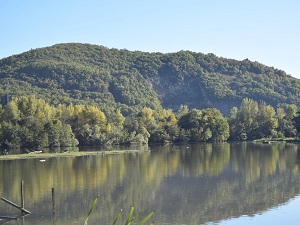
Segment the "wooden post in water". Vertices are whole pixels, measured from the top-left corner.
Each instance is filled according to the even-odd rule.
[[[21,206],[19,207],[24,208],[24,181],[21,181]],[[21,209],[22,214],[24,214],[24,213]]]
[[[56,213],[55,206],[55,199],[54,188],[52,188],[52,201],[53,211],[53,215],[57,214]]]
[[[11,205],[21,210],[23,215],[23,213],[27,214],[31,214],[31,212],[23,208],[12,202],[8,200],[3,197],[1,197],[2,200]]]
[[[21,208],[24,208],[25,203],[24,192],[24,181],[21,181]],[[22,225],[24,225],[25,220],[24,222],[24,216],[22,216]],[[27,214],[21,210],[22,214],[23,215]]]
[[[16,204],[3,197],[1,197],[1,201],[2,200],[11,205],[12,206],[16,207],[17,209],[21,210],[21,212],[22,216],[19,216],[23,218],[25,215],[30,214],[31,214],[31,212],[25,209],[24,206],[24,181],[21,181],[21,203],[19,207],[17,204]],[[1,215],[0,220],[5,219],[9,219],[9,220],[13,219],[17,219],[20,217],[2,217]],[[2,222],[1,224],[3,224]]]

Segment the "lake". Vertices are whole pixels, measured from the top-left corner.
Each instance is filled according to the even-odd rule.
[[[300,174],[299,170],[300,156],[300,145],[280,143],[276,144],[242,143],[224,143],[220,144],[201,144],[149,146],[149,151],[119,154],[102,154],[91,156],[50,158],[42,162],[38,159],[0,160],[1,179],[0,196],[20,204],[20,183],[24,180],[25,206],[32,214],[22,219],[5,223],[9,225],[30,224],[52,225],[83,224],[94,198],[99,194],[99,200],[89,219],[88,225],[111,224],[121,208],[124,214],[118,224],[123,224],[132,205],[134,205],[136,213],[141,212],[141,217],[155,210],[154,216],[150,219],[157,224],[169,225],[198,224],[218,224],[222,225],[245,224],[298,224],[300,219]],[[21,212],[0,200],[0,216],[18,216]],[[51,194],[52,187],[55,191],[55,205],[56,213],[53,217]]]

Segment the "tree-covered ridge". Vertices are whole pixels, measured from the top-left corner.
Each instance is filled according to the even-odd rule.
[[[140,73],[129,68],[129,62],[124,63],[121,59],[123,54],[117,50],[110,50],[104,47],[87,45],[74,44],[56,45],[52,47],[43,49],[33,50],[26,53],[1,60],[0,68],[0,75],[2,78],[2,93],[7,92],[7,90],[15,96],[34,94],[40,98],[49,100],[55,104],[72,102],[79,104],[94,104],[100,106],[107,112],[112,111],[116,106],[121,107],[123,112],[128,113],[141,108],[141,106],[148,106],[152,108],[158,108],[160,104],[154,91],[142,78]]]
[[[233,106],[239,106],[243,98],[250,98],[256,101],[264,101],[274,107],[283,103],[300,105],[300,81],[288,75],[283,71],[246,59],[242,61],[217,57],[213,54],[205,54],[186,51],[164,54],[112,49],[101,46],[86,44],[68,43],[70,44],[59,44],[49,47],[32,50],[0,60],[0,93],[4,104],[6,92],[15,97],[34,94],[38,97],[56,105],[69,103],[99,106],[104,112],[109,113],[113,112],[115,108],[119,107],[124,115],[140,111],[144,106],[155,110],[163,107],[178,110],[181,105],[186,105],[190,108],[202,109],[207,107],[216,108],[227,114]]]

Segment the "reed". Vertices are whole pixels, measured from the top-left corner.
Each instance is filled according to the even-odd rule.
[[[125,225],[132,225],[134,221],[138,219],[140,217],[140,213],[139,213],[134,216],[133,217],[134,210],[134,206],[132,206],[129,212],[126,220]],[[84,225],[88,225],[87,223],[89,218],[95,207],[98,201],[99,197],[99,194],[94,200],[87,215],[87,217],[84,223]],[[153,216],[154,212],[151,212],[138,223],[138,225],[143,225]],[[120,210],[115,219],[113,223],[113,225],[116,225],[117,222],[121,216],[122,212],[122,210]],[[150,225],[154,225],[154,221],[153,223],[152,221]]]
[[[87,224],[89,217],[94,209],[94,208],[96,205],[98,201],[99,197],[99,194],[94,200],[89,211],[86,219],[84,225],[88,225]]]

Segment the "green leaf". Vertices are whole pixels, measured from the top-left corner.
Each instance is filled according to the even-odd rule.
[[[130,220],[131,220],[134,209],[133,205],[128,215],[125,225],[129,225]]]
[[[115,219],[113,223],[113,225],[115,225],[121,215],[122,211],[122,209],[121,209]]]
[[[129,224],[132,224],[133,221],[137,219],[140,215],[140,213],[138,214],[132,218],[129,222]]]
[[[99,196],[98,194],[97,196],[94,200],[89,211],[86,219],[84,225],[87,225],[87,220],[88,222],[89,217],[97,203]]]
[[[154,212],[152,212],[146,216],[139,224],[140,225],[142,225],[146,222],[153,216]],[[150,223],[153,224],[154,224],[154,222]]]

